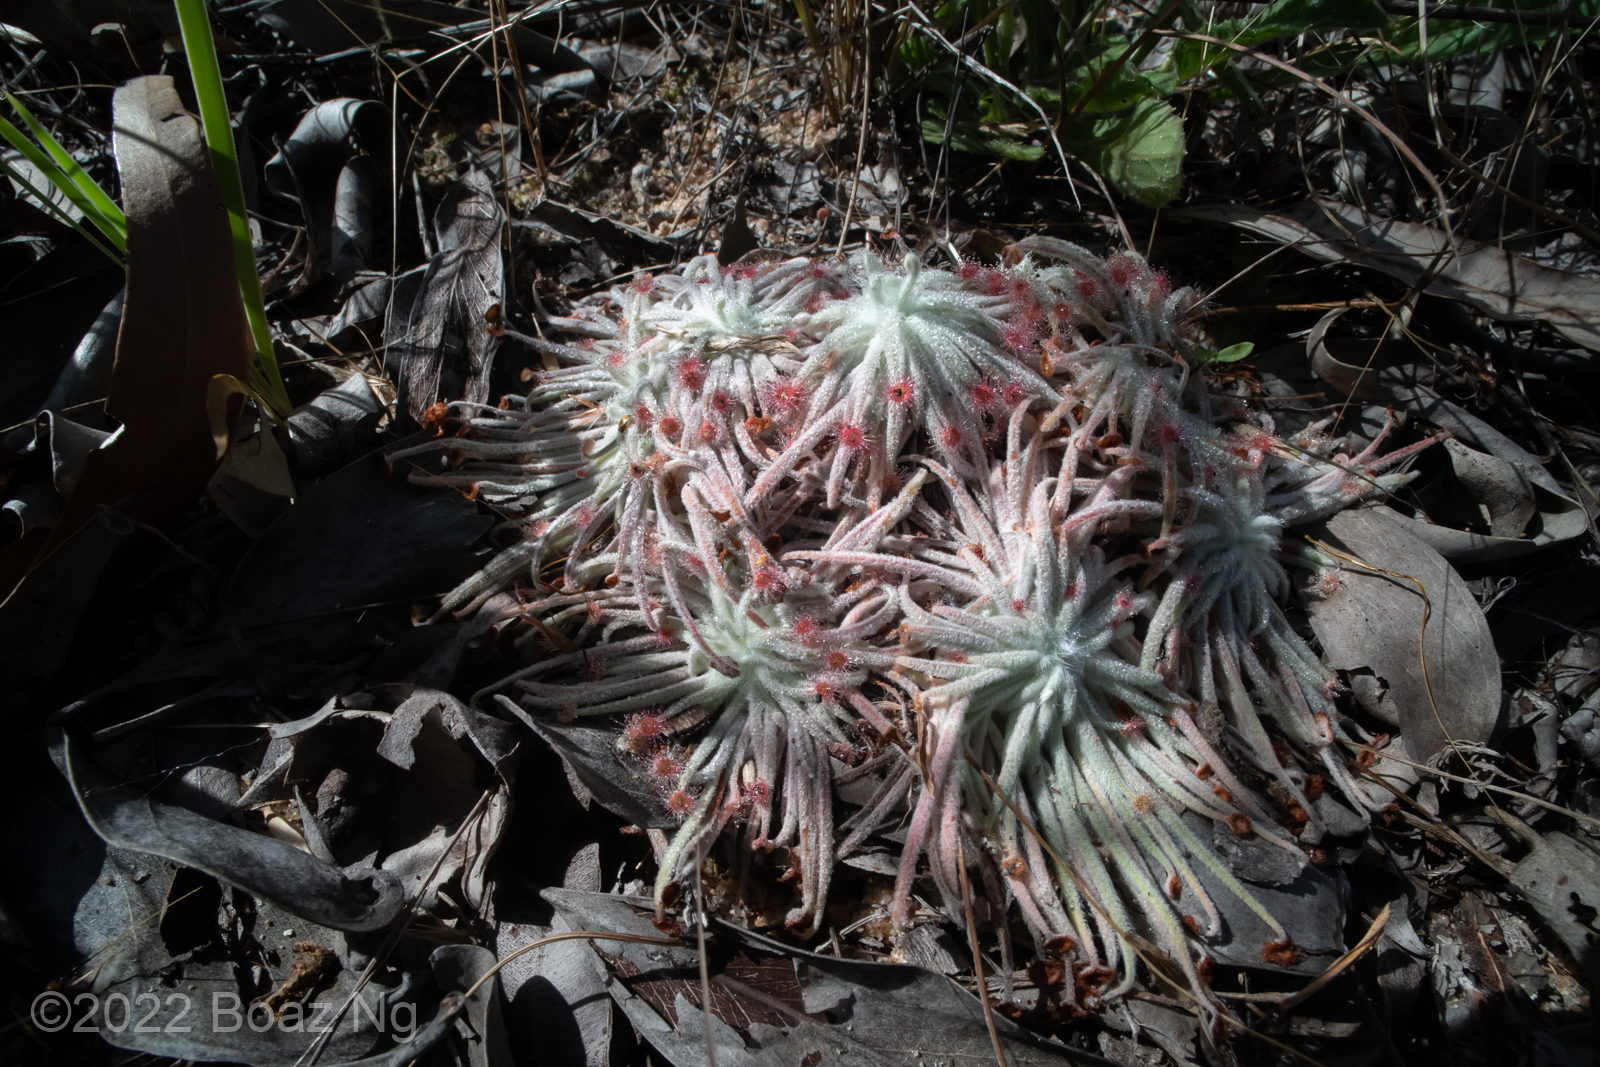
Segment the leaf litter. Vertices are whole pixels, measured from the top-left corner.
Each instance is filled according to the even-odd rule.
[[[414,1044],[342,1022],[322,1061],[406,1062],[442,1040],[462,1062],[706,1062],[706,1031],[727,1063],[848,1047],[865,1062],[919,1062],[905,1051],[1011,1061],[1254,1062],[1277,1040],[1319,1059],[1495,1055],[1489,1019],[1513,1016],[1541,1055],[1569,1055],[1587,975],[1594,718],[1582,590],[1591,570],[1600,427],[1572,382],[1588,374],[1588,322],[1582,221],[1555,248],[1532,220],[1583,216],[1581,197],[1559,158],[1542,215],[1525,169],[1499,168],[1518,88],[1471,107],[1404,89],[1378,111],[1458,197],[1453,260],[1434,205],[1360,120],[1310,110],[1288,139],[1258,116],[1293,99],[1271,73],[1225,62],[1205,93],[1172,82],[1163,47],[1133,60],[1093,122],[1063,130],[1063,142],[1126,199],[1108,199],[1087,171],[1053,176],[1041,129],[931,124],[921,96],[853,115],[855,92],[807,94],[814,44],[791,12],[524,12],[513,34],[488,34],[507,12],[410,4],[399,22],[352,9],[348,25],[280,0],[267,24],[318,59],[293,103],[266,76],[269,37],[232,21],[249,95],[240,122],[283,153],[262,172],[261,263],[276,276],[274,324],[303,351],[288,428],[245,411],[232,455],[201,509],[154,519],[122,502],[69,531],[4,605],[10,650],[30,697],[13,712],[60,836],[25,839],[68,902],[89,902],[76,944],[60,940],[71,919],[26,911],[37,971],[136,997],[178,977],[277,1012],[347,999],[414,1010]],[[1175,279],[1237,279],[1196,311],[1216,402],[1239,403],[1235,433],[1276,418],[1284,463],[1308,460],[1294,436],[1333,414],[1352,457],[1387,432],[1406,444],[1449,432],[1372,506],[1329,516],[1316,545],[1284,541],[1295,584],[1284,618],[1336,672],[1343,766],[1360,784],[1353,799],[1303,775],[1272,781],[1291,748],[1201,722],[1306,848],[1292,864],[1251,837],[1197,821],[1183,853],[1230,936],[1210,939],[1208,981],[1230,1024],[1200,1027],[1175,960],[1152,930],[1127,930],[1141,985],[1097,1012],[1081,1010],[1090,985],[1018,920],[1006,869],[970,846],[954,902],[922,877],[907,930],[892,922],[894,873],[918,799],[916,765],[893,745],[856,769],[830,754],[836,824],[855,833],[813,940],[782,928],[805,874],[712,844],[704,861],[711,1018],[703,1012],[692,879],[664,916],[630,902],[654,880],[678,823],[612,719],[573,722],[470,697],[508,672],[573,652],[575,630],[528,608],[552,573],[532,571],[462,616],[425,624],[444,593],[526,535],[521,501],[459,477],[471,439],[434,402],[519,400],[532,378],[608,342],[607,289],[721,245],[755,265],[859,242],[947,267],[998,253],[1040,219],[1100,254],[1125,235]],[[73,488],[75,414],[50,400],[31,483],[36,546]],[[1205,31],[1265,49],[1282,32],[1325,33],[1328,57],[1381,19],[1277,9],[1262,25],[1207,24]],[[292,1063],[305,1047],[268,1037],[112,1039],[156,1055]],[[556,930],[682,938],[682,949],[580,939],[542,946],[475,990],[495,960]],[[1205,218],[1287,242],[1295,269],[1264,275]],[[1003,14],[960,45],[1013,34],[1009,77],[1027,85],[1038,42]],[[522,58],[474,86],[449,73],[468,53],[516,45]],[[1266,209],[1298,166],[1296,136],[1322,153],[1304,174],[1318,202]],[[1513,47],[1498,66],[1452,67],[1516,87],[1538,74]],[[126,47],[97,54],[124,77],[138,73],[140,28],[130,15]],[[1275,935],[1226,883],[1237,878],[1287,935],[1275,959],[1260,951]],[[77,802],[34,732],[51,713]],[[928,84],[935,99],[979,101],[979,80]],[[883,689],[876,713],[901,716],[905,744],[924,728]],[[1337,310],[1288,361],[1271,346]],[[86,42],[39,25],[46,47],[82,58]],[[1273,1007],[1330,969],[1320,993],[1281,1012]],[[371,56],[417,71],[374,85]],[[1179,214],[1144,210],[1183,191],[1201,195]],[[1098,147],[1092,130],[1161,128]],[[114,424],[84,420],[91,459]],[[443,463],[410,457],[418,424]],[[820,42],[855,15],[820,10]],[[346,929],[376,906],[390,929]],[[1464,129],[1466,141],[1434,140],[1432,120]],[[958,931],[973,907],[980,961]],[[1465,321],[1429,311],[1444,300],[1473,309]],[[349,912],[350,886],[379,893]],[[1335,964],[1374,929],[1371,951]],[[1307,275],[1301,252],[1337,265]],[[104,653],[107,619],[125,639]]]

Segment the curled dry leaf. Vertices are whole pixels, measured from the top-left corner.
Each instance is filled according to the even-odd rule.
[[[258,775],[236,806],[244,809],[264,802],[297,800],[311,853],[329,858],[351,878],[377,869],[405,888],[415,907],[428,911],[437,904],[440,888],[448,884],[451,897],[476,911],[484,906],[489,890],[487,870],[510,816],[510,793],[502,779],[512,775],[515,743],[509,726],[438,691],[388,684],[334,701],[307,718],[274,726]],[[472,757],[472,748],[500,773],[486,795],[476,782],[485,767]]]
[[[1419,938],[1409,917],[1409,897],[1403,893],[1389,903],[1384,931],[1378,942],[1376,960],[1378,988],[1393,1018],[1404,1015],[1416,998],[1426,973],[1430,950]]]
[[[89,825],[109,844],[163,857],[207,873],[226,884],[241,888],[321,925],[340,930],[365,931],[385,928],[404,904],[405,894],[396,879],[377,871],[356,879],[284,842],[217,821],[157,798],[147,790],[120,783],[80,750],[82,746],[63,733],[58,756]]]
[[[845,960],[802,951],[713,919],[708,944],[712,1011],[711,1028],[718,1067],[759,1067],[836,1062],[884,1067],[915,1067],[931,1060],[978,1064],[995,1061],[980,1003],[951,979],[914,966]],[[635,1027],[665,1059],[678,1067],[699,1067],[708,1062],[705,1019],[700,1009],[699,957],[694,947],[675,948],[598,939],[588,943],[610,993]],[[551,889],[541,895],[575,928],[660,937],[650,920],[654,905],[648,899]],[[1004,1017],[994,1019],[1008,1063],[1016,1067],[1110,1062],[1057,1045],[1052,1047]]]
[[[1326,201],[1299,203],[1284,209],[1271,211],[1240,204],[1212,204],[1183,209],[1187,217],[1217,220],[1289,244],[1315,259],[1349,263],[1380,271],[1411,285],[1426,279],[1425,292],[1463,302],[1500,321],[1542,320],[1574,342],[1592,350],[1600,350],[1600,284],[1590,278],[1550,268],[1491,244],[1458,241],[1452,257],[1449,236],[1435,228],[1372,216],[1353,205]]]
[[[1411,533],[1453,562],[1480,562],[1526,554],[1542,547],[1581,536],[1589,528],[1585,510],[1525,449],[1474,415],[1421,386],[1413,386],[1409,397],[1401,397],[1409,409],[1442,429],[1450,430],[1459,442],[1474,449],[1474,455],[1462,464],[1451,458],[1457,474],[1470,488],[1483,485],[1489,478],[1516,479],[1528,488],[1536,513],[1521,530],[1521,536],[1500,536],[1493,530],[1487,535],[1429,524],[1417,519],[1399,518]],[[1507,464],[1511,470],[1495,465],[1493,475],[1486,463],[1491,457]],[[1495,515],[1495,504],[1481,495],[1477,498]],[[1462,473],[1468,463],[1479,467]]]
[[[264,178],[272,193],[300,204],[310,241],[304,284],[315,280],[323,269],[341,264],[341,256],[348,260],[352,242],[370,242],[370,231],[361,235],[339,225],[339,202],[347,184],[359,184],[363,177],[371,183],[371,160],[385,158],[378,148],[387,146],[389,135],[389,114],[381,102],[340,97],[322,102],[307,112],[277,153],[265,165]],[[369,156],[354,156],[357,146],[368,148]]]
[[[1488,512],[1492,537],[1517,538],[1537,511],[1531,485],[1517,467],[1502,458],[1475,451],[1454,440],[1446,440],[1445,444],[1455,475],[1471,493],[1474,500]]]
[[[1508,813],[1498,812],[1497,818],[1532,847],[1528,855],[1511,871],[1508,880],[1540,916],[1572,957],[1587,973],[1592,982],[1600,968],[1600,936],[1595,931],[1594,916],[1600,905],[1600,849],[1588,838],[1563,832],[1540,835]]]
[[[461,1035],[464,1040],[467,1064],[471,1067],[510,1067],[513,1062],[502,1014],[498,977],[491,977],[466,1002],[466,1013],[469,1025]],[[429,960],[434,979],[442,989],[464,991],[473,987],[496,964],[496,956],[489,949],[473,944],[443,945],[433,951]]]
[[[289,508],[298,493],[288,460],[270,423],[232,446],[206,490],[208,495],[221,511],[249,536],[258,537]]]
[[[1325,338],[1326,329],[1347,309],[1335,309],[1318,322],[1305,342],[1317,377],[1345,396],[1377,404],[1397,405],[1456,436],[1446,443],[1454,474],[1489,517],[1489,534],[1458,529],[1417,518],[1395,516],[1410,532],[1452,562],[1483,562],[1528,554],[1544,546],[1580,536],[1588,529],[1584,509],[1525,449],[1477,417],[1441,397],[1421,381],[1426,371],[1418,365],[1416,348],[1399,342]]]
[[[227,219],[216,208],[221,199],[196,119],[185,112],[168,75],[135,78],[113,96],[113,138],[128,225],[128,284],[106,412],[123,424],[120,433],[87,455],[59,518],[50,529],[37,528],[0,554],[0,591],[8,592],[35,562],[54,550],[105,506],[116,504],[148,486],[138,503],[137,518],[157,526],[190,505],[212,475],[217,460],[206,408],[206,386],[215,373],[246,377],[250,356]]]
[[[42,684],[64,657],[79,618],[119,537],[132,529],[126,518],[106,519],[107,507],[157,526],[193,503],[217,465],[206,404],[206,386],[214,374],[245,375],[249,359],[244,318],[226,217],[215,209],[220,197],[196,120],[185,112],[168,76],[138,78],[117,91],[113,100],[113,135],[128,223],[128,282],[106,412],[122,424],[117,434],[98,442],[89,431],[51,415],[48,422],[53,486],[63,502],[52,526],[35,526],[0,554],[0,598],[15,592],[0,608],[0,631],[26,636],[6,643],[0,663],[25,691]],[[23,577],[42,568],[44,573],[22,590]]]
[[[553,748],[596,800],[606,809],[640,827],[666,829],[677,827],[679,820],[666,808],[660,783],[648,773],[642,760],[631,759],[618,748],[619,731],[580,723],[564,724],[531,716],[519,705],[500,695],[497,700],[502,709],[516,717]]]
[[[536,947],[511,960],[498,974],[506,992],[508,1029],[515,1035],[525,1035],[525,1045],[513,1048],[536,1066],[609,1067],[616,1024],[614,1009],[589,945],[579,940],[559,940]],[[527,919],[546,911],[544,904],[522,899],[515,890],[502,886],[497,900],[495,950],[502,959],[552,934],[572,933],[580,930],[558,911],[547,926]],[[561,888],[583,892],[601,892],[600,850],[597,842],[584,846],[568,863]]]
[[[1399,726],[1409,758],[1424,763],[1451,742],[1476,743],[1487,740],[1500,708],[1500,671],[1492,639],[1481,609],[1461,578],[1439,554],[1408,531],[1387,508],[1379,507],[1340,513],[1324,523],[1314,536],[1357,563],[1335,558],[1328,574],[1313,577],[1302,585],[1308,614],[1329,665],[1345,672],[1360,704],[1381,720]],[[1424,635],[1424,599],[1416,583],[1426,591],[1427,623]]]
[[[297,409],[288,420],[289,437],[294,453],[296,473],[302,478],[311,478],[328,473],[367,449],[374,440],[374,433],[383,413],[383,406],[365,375],[355,374],[334,388],[325,391]]]

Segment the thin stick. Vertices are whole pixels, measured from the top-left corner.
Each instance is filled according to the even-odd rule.
[[[1207,299],[1214,299],[1221,292],[1271,257],[1295,246],[1299,242],[1292,242],[1287,244],[1279,244],[1245,268],[1228,279],[1207,294]],[[1201,314],[1214,314],[1219,312],[1209,311]]]
[[[1276,57],[1249,47],[1204,34],[1165,30],[1153,30],[1155,34],[1172,38],[1196,40],[1209,45],[1216,45],[1259,60],[1284,71],[1292,76],[1309,84],[1332,97],[1367,121],[1385,137],[1402,156],[1416,168],[1437,198],[1447,244],[1439,253],[1442,258],[1447,250],[1453,259],[1456,253],[1455,235],[1450,232],[1448,219],[1449,201],[1437,179],[1415,154],[1406,142],[1368,110],[1322,79],[1306,73]]]
[[[1390,306],[1381,301],[1368,299],[1350,299],[1349,300],[1306,303],[1242,305],[1238,306],[1204,309],[1191,316],[1190,321],[1219,315],[1239,313],[1256,310],[1265,310],[1283,312],[1323,311],[1340,308],[1351,309],[1367,309]],[[1286,249],[1293,246],[1283,244],[1280,249]]]
[[[1510,877],[1514,864],[1484,851],[1463,836],[1452,827],[1435,816],[1381,775],[1369,768],[1358,768],[1362,777],[1390,793],[1395,798],[1394,807],[1402,804],[1420,814],[1400,808],[1399,817],[1425,834],[1435,834],[1460,847],[1488,869],[1503,878]],[[1502,822],[1513,817],[1497,807],[1492,811]]]
[[[992,1009],[988,1000],[981,955],[964,858],[964,835],[958,831],[957,836],[959,877],[977,985],[977,990],[994,1053],[1001,1067],[1007,1067],[1007,1063],[994,1020]]]
[[[1305,987],[1277,1002],[1278,1012],[1284,1013],[1308,999],[1356,962],[1362,956],[1376,945],[1385,928],[1390,912],[1390,905],[1385,905],[1360,941]]]
[[[161,908],[134,922],[124,931],[111,941],[89,955],[88,960],[111,950],[120,944],[130,935],[153,919],[164,918],[170,908],[200,891],[201,886],[197,886],[175,900],[164,902]],[[109,958],[96,965],[92,970],[86,971],[66,983],[69,987],[93,978],[110,962]]]
[[[1417,770],[1458,783],[1473,785],[1484,790],[1500,793],[1517,800],[1526,802],[1589,824],[1600,830],[1600,818],[1596,818],[1571,808],[1540,799],[1525,792],[1450,773],[1385,751],[1383,757]],[[1341,739],[1345,744],[1358,748],[1365,748],[1347,739]]]
[[[500,72],[500,38],[492,32],[496,27],[497,8],[492,0],[489,9],[491,53],[494,71],[496,122],[501,169],[500,184],[505,216],[499,239],[505,246],[504,310],[508,319],[512,308],[516,286],[516,255],[514,232],[511,224],[513,216],[510,194],[511,176],[509,166],[503,107],[504,87]],[[508,49],[512,46],[512,34],[508,26],[504,35]],[[517,59],[514,54],[507,58],[514,71],[518,71]],[[520,151],[518,158],[520,171]]]
[[[840,240],[835,255],[842,255],[848,234],[848,230],[858,193],[868,127],[870,123],[870,0],[863,0],[866,7],[865,28],[868,38],[862,49],[863,74],[860,128],[854,178],[841,230]]]
[[[730,25],[721,64],[709,103],[706,126],[714,122],[717,104],[733,49],[739,21],[736,12]],[[677,187],[667,201],[667,203],[681,195],[692,175],[693,167],[698,160],[701,147],[703,127],[695,123],[691,97],[689,109],[691,130],[690,153]],[[669,233],[675,230],[692,199],[685,199],[676,212],[667,229]]]
[[[435,105],[457,75],[475,54],[468,52],[460,60],[433,95],[413,135],[403,158],[397,157],[394,162],[394,183],[392,187],[396,193],[392,218],[397,218],[400,211],[398,200],[398,177],[411,163],[428,117],[434,110]],[[391,336],[395,308],[394,304],[396,286],[391,284],[386,304],[384,320],[384,337]],[[427,230],[425,217],[420,210],[420,186],[414,183],[414,189],[418,189],[419,207],[423,246],[427,249]],[[391,277],[397,276],[397,241],[392,244],[391,265]],[[395,84],[400,85],[397,76]],[[413,180],[417,176],[413,170]],[[398,148],[398,139],[394,143]]]
[[[544,185],[549,181],[549,174],[538,135],[538,128],[529,109],[519,53],[512,30],[514,23],[509,16],[506,0],[499,0],[499,15],[509,62],[511,66],[517,88],[519,112],[541,179],[540,196],[544,191]],[[493,24],[493,11],[491,5],[491,27]]]
[[[464,999],[470,1000],[484,984],[498,974],[500,970],[516,959],[546,945],[567,940],[581,939],[594,941],[599,940],[680,947],[686,947],[682,939],[662,938],[622,933],[613,933],[601,931],[577,931],[553,934],[536,940],[515,950],[499,960],[476,981],[464,994]]]
[[[1590,29],[1600,25],[1600,18],[1584,19],[1569,19],[1567,11],[1551,12],[1533,12],[1514,9],[1466,6],[1451,4],[1435,3],[1426,6],[1425,13],[1428,18],[1450,20],[1502,23],[1544,27],[1568,25],[1573,30]],[[1425,12],[1422,4],[1405,0],[1379,0],[1379,6],[1389,14],[1403,16],[1419,16]]]
[[[708,960],[705,937],[706,913],[701,869],[704,862],[704,837],[700,836],[696,845],[695,883],[696,889],[695,899],[697,944],[706,1050],[707,1067],[716,1067]]]

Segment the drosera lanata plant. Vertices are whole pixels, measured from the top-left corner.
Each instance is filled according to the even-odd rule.
[[[786,856],[800,889],[788,922],[803,934],[820,929],[834,857],[833,762],[880,757],[901,767],[849,822],[855,848],[909,798],[912,808],[891,910],[896,923],[916,922],[915,892],[926,868],[953,922],[963,923],[959,856],[988,863],[992,916],[1014,902],[1038,943],[1068,952],[1093,1005],[1132,987],[1138,975],[1129,931],[1144,931],[1205,1002],[1208,947],[1226,934],[1214,893],[1234,894],[1273,932],[1262,959],[1293,958],[1289,934],[1218,857],[1206,824],[1303,856],[1323,832],[1310,810],[1323,776],[1358,804],[1368,803],[1341,762],[1335,682],[1283,612],[1285,530],[1405,482],[1392,468],[1428,442],[1378,456],[1378,442],[1352,455],[1325,427],[1280,439],[1266,416],[1207,392],[1185,324],[1200,299],[1129,253],[1103,260],[1067,243],[1037,238],[1015,246],[1001,265],[934,269],[913,255],[721,265],[708,256],[593,299],[565,323],[579,341],[520,338],[560,364],[499,409],[455,404],[435,440],[405,454],[418,481],[449,484],[507,513],[521,539],[444,600],[440,615],[491,609],[528,622],[517,648],[552,647],[490,688],[521,716],[611,716],[619,742],[680,823],[657,874],[658,900],[725,828],[739,827],[741,848]]]
[[[831,759],[856,756],[862,720],[886,732],[890,724],[858,691],[866,676],[859,659],[861,639],[878,633],[893,614],[892,599],[883,589],[830,601],[786,593],[776,598],[751,581],[741,591],[723,575],[687,576],[670,597],[686,611],[679,617],[667,616],[653,632],[542,660],[508,680],[521,699],[508,705],[518,714],[525,708],[551,713],[564,720],[590,715],[628,715],[620,746],[649,762],[661,786],[663,806],[682,821],[659,865],[658,896],[703,842],[734,821],[745,825],[748,848],[792,850],[802,898],[786,920],[791,927],[814,934],[820,926],[834,859]],[[581,609],[645,631],[646,617],[631,606],[632,592],[623,581],[605,600],[588,600]],[[556,598],[541,607],[557,626],[574,598]],[[545,680],[575,666],[580,670],[579,682]],[[702,736],[677,752],[676,739],[704,727]],[[781,819],[773,819],[773,801],[782,796]]]
[[[1156,597],[1135,590],[1125,561],[1105,559],[1096,534],[1107,521],[1159,518],[1162,504],[1123,495],[1134,468],[1122,467],[1064,514],[1052,505],[1064,443],[1035,430],[1019,448],[1028,414],[1021,405],[1011,420],[1007,464],[992,464],[981,503],[950,470],[935,467],[953,505],[954,520],[945,536],[929,538],[909,555],[853,555],[852,561],[903,574],[901,647],[876,657],[907,688],[928,724],[921,737],[924,778],[908,831],[892,911],[897,922],[908,921],[918,857],[926,849],[945,900],[957,900],[957,841],[964,818],[984,827],[1024,919],[1042,944],[1064,936],[1083,946],[1089,971],[1121,967],[1120,980],[1102,995],[1124,992],[1134,981],[1133,959],[1118,932],[1135,926],[1119,881],[1161,943],[1198,987],[1197,963],[1183,945],[1190,936],[1217,937],[1221,918],[1185,855],[1193,855],[1284,939],[1284,932],[1180,817],[1187,810],[1224,824],[1239,836],[1254,834],[1304,859],[1293,839],[1271,823],[1271,814],[1234,776],[1194,722],[1189,702],[1141,661],[1135,618],[1150,613]],[[1026,814],[1072,870],[1054,874],[1037,843],[1024,840],[1014,815],[965,764],[994,768],[997,788]],[[824,551],[802,555],[818,562],[845,562]]]
[[[852,466],[866,476],[868,505],[877,507],[908,439],[918,430],[927,433],[933,449],[951,462],[971,464],[981,454],[985,433],[981,418],[1027,399],[1049,397],[1049,385],[1019,358],[1028,348],[1044,313],[1026,280],[1019,291],[1004,276],[997,286],[973,286],[970,280],[999,274],[963,264],[962,272],[924,271],[917,256],[906,255],[899,271],[890,271],[870,254],[862,258],[849,297],[819,306],[807,329],[818,336],[797,376],[809,397],[803,431],[762,472],[749,494],[752,502],[768,493],[818,446],[824,446],[825,506],[837,507]]]
[[[484,570],[446,596],[439,611],[474,610],[517,573],[537,574],[551,551],[566,551],[565,584],[573,589],[587,584],[601,554],[620,565],[625,553],[635,572],[646,564],[646,516],[659,513],[654,496],[658,483],[674,464],[670,452],[659,445],[661,431],[652,415],[660,390],[638,357],[612,361],[613,349],[598,351],[551,345],[576,363],[546,375],[520,411],[479,406],[457,410],[472,412],[472,433],[444,442],[447,469],[422,476],[436,484],[453,486],[513,515],[526,536]],[[391,464],[440,450],[441,442],[432,442],[390,454]],[[590,540],[607,527],[616,533],[597,556],[586,553]]]

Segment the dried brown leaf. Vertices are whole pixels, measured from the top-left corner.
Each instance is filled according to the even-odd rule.
[[[206,401],[208,383],[219,373],[245,378],[251,355],[228,222],[196,117],[184,111],[170,76],[136,78],[117,91],[113,99],[113,138],[128,225],[126,297],[106,411],[122,424],[118,435],[88,454],[57,522],[49,531],[35,530],[0,554],[0,592],[9,593],[25,574],[106,508],[131,499],[131,518],[158,527],[194,502],[213,474],[218,461]]]
[[[1413,286],[1428,277],[1425,292],[1463,302],[1500,321],[1542,320],[1585,349],[1600,350],[1600,284],[1596,280],[1548,267],[1490,244],[1458,242],[1459,254],[1451,259],[1449,236],[1431,227],[1371,216],[1357,207],[1337,202],[1301,202],[1284,209],[1271,211],[1240,204],[1213,204],[1184,209],[1185,217],[1217,220],[1294,246],[1297,250],[1320,260],[1350,263],[1377,270]]]
[[[474,170],[452,187],[435,216],[440,249],[432,260],[411,312],[403,344],[397,346],[398,366],[391,368],[392,377],[400,384],[403,403],[419,423],[435,401],[461,399],[480,403],[487,400],[490,370],[499,339],[492,330],[488,312],[503,301],[504,271],[499,243],[504,217],[487,175]]]
[[[1461,578],[1436,551],[1410,533],[1386,508],[1345,511],[1326,521],[1314,536],[1350,559],[1341,561],[1335,588],[1306,597],[1308,615],[1331,667],[1360,674],[1352,680],[1358,698],[1375,716],[1399,726],[1409,756],[1424,763],[1450,742],[1475,743],[1486,740],[1495,724],[1500,706],[1500,667],[1488,626],[1476,601]],[[1415,582],[1426,591],[1426,603]]]

